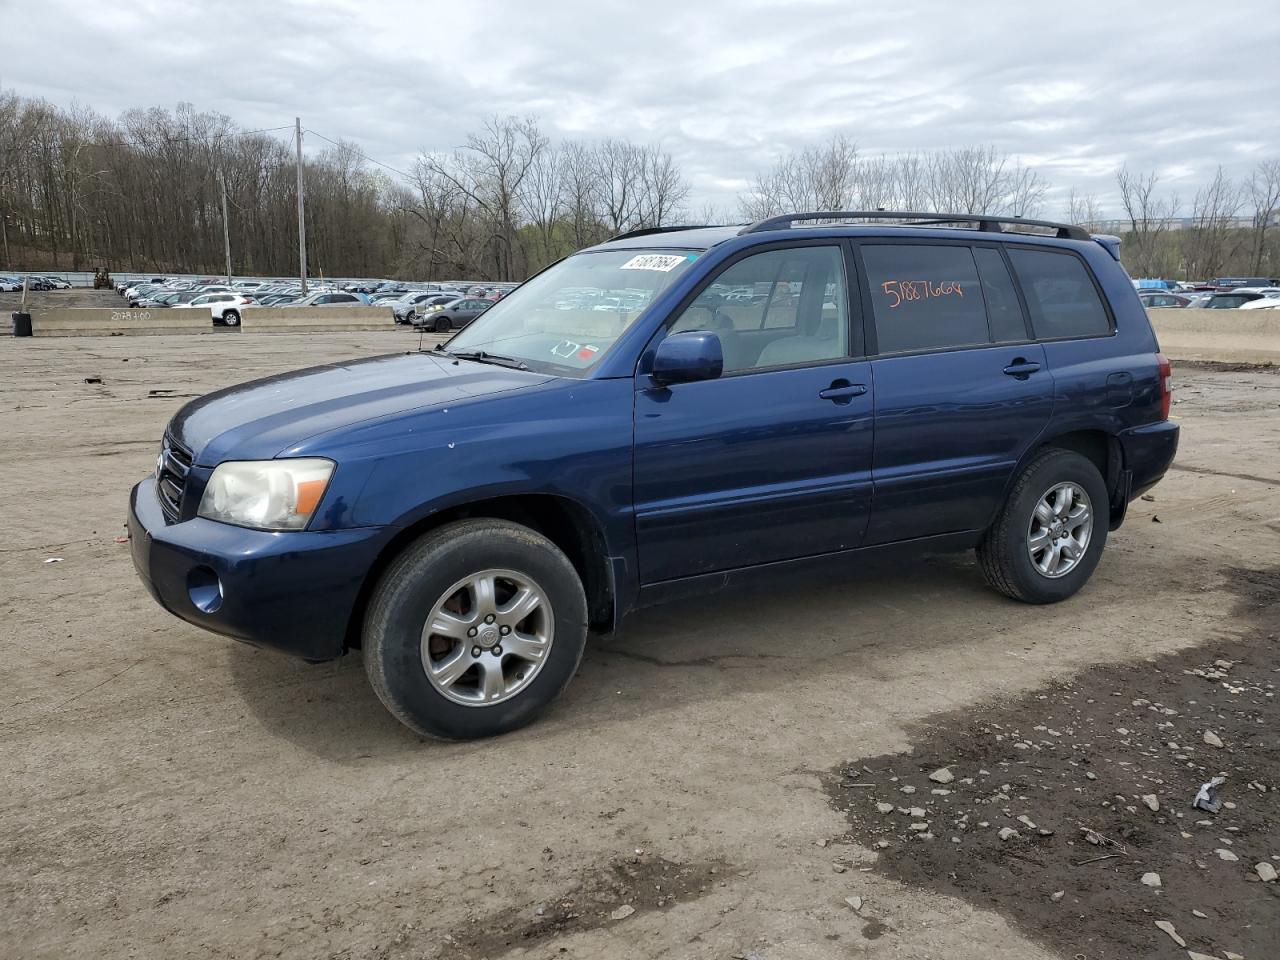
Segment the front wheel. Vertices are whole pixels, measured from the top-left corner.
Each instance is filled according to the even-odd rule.
[[[980,567],[987,583],[1008,596],[1027,603],[1046,604],[1068,599],[1084,586],[1098,564],[1106,541],[1109,518],[1109,496],[1099,469],[1086,457],[1069,450],[1049,448],[1036,455],[1021,473],[1006,504],[976,550]]]
[[[434,324],[434,331],[438,333],[444,333],[449,332],[451,328],[451,324],[448,318],[442,317],[436,317]]]
[[[238,312],[233,310],[228,310],[224,312],[222,319],[225,325],[232,327],[238,326],[240,322],[240,316]]]
[[[373,689],[392,714],[417,733],[444,739],[472,739],[508,732],[529,722],[561,693],[579,666],[587,634],[587,607],[582,583],[572,563],[552,542],[531,529],[505,521],[479,519],[456,522],[426,534],[391,564],[373,594],[363,628],[363,660]]]

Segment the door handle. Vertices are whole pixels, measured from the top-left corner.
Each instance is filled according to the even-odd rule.
[[[853,397],[863,395],[867,392],[866,384],[852,384],[845,380],[836,380],[828,387],[818,392],[820,398],[840,403],[847,403]]]
[[[1023,358],[1016,358],[1011,364],[1003,369],[1004,374],[1015,377],[1019,379],[1025,379],[1035,372],[1039,371],[1041,365],[1037,362],[1028,361]]]

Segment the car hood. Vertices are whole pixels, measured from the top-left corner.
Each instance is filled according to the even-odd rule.
[[[384,356],[312,367],[238,385],[198,398],[182,408],[170,423],[169,433],[192,453],[197,464],[211,467],[227,459],[269,459],[306,439],[381,417],[421,408],[467,401],[537,386],[552,377],[470,361],[457,361],[425,352]]]

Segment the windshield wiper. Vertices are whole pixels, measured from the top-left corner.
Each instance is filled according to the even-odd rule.
[[[460,352],[444,351],[447,355],[455,358],[471,360],[484,363],[488,363],[520,370],[528,370],[527,363],[514,358],[494,354],[481,350],[477,351]]]

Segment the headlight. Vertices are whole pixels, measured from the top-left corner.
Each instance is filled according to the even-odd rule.
[[[268,530],[297,530],[305,528],[323,496],[335,465],[331,460],[316,458],[300,458],[263,461],[225,462],[216,467],[204,491],[198,511],[200,517],[242,526]]]

